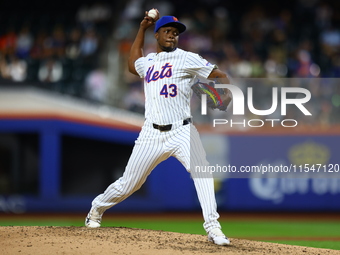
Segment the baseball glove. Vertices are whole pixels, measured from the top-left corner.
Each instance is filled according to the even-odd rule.
[[[220,97],[226,93],[223,89],[215,89],[215,83],[211,81],[201,81],[201,80],[197,78],[191,87],[193,91],[198,97],[200,99],[202,98],[202,94],[206,94],[207,96],[207,106],[212,109],[218,109],[222,111],[226,111],[228,105],[224,105],[222,98]]]

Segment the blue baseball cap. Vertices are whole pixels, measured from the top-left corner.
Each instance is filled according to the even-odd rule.
[[[180,34],[186,30],[186,26],[183,23],[179,22],[177,18],[173,16],[164,16],[161,18],[156,22],[154,32],[156,33],[159,29],[160,28],[166,26],[176,27],[179,31]]]

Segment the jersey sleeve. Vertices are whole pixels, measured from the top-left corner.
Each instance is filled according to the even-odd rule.
[[[144,70],[145,68],[144,69],[145,63],[144,65],[145,61],[145,57],[140,57],[142,58],[138,58],[135,62],[135,68],[137,73],[139,74],[140,78],[144,78],[145,74]]]
[[[188,73],[194,76],[197,75],[206,78],[209,76],[213,69],[217,68],[216,65],[212,64],[205,59],[199,55],[194,53],[188,52],[188,53],[185,64],[185,68]]]

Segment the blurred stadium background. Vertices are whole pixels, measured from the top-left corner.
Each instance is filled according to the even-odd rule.
[[[0,11],[0,212],[14,214],[42,212],[88,212],[92,199],[122,174],[143,120],[144,100],[142,81],[127,72],[126,57],[144,11],[154,7],[158,8],[162,15],[175,15],[188,26],[188,31],[180,36],[180,47],[200,54],[232,77],[271,79],[304,79],[315,81],[302,84],[313,94],[309,106],[314,117],[308,118],[291,113],[290,117],[298,120],[300,126],[289,132],[279,127],[271,128],[225,128],[218,133],[209,131],[203,119],[197,119],[210,162],[221,165],[248,166],[264,164],[280,165],[323,164],[339,164],[340,123],[340,86],[337,79],[340,75],[340,2],[312,0],[282,1],[222,1],[218,0],[180,1],[141,1],[137,0],[121,1],[22,1],[1,1]],[[216,177],[216,194],[220,212],[254,211],[265,212],[340,212],[340,171],[338,178],[308,178],[249,178],[229,179],[224,175]],[[200,211],[192,182],[183,167],[174,159],[169,159],[156,168],[143,187],[130,198],[109,211],[116,212],[145,212]],[[271,102],[271,86],[262,86],[255,90],[254,102],[261,109],[267,109]],[[146,54],[155,48],[151,31],[146,38]],[[200,106],[193,98],[193,111],[197,111]],[[220,113],[211,113],[212,117],[227,118]],[[261,119],[261,116],[249,116],[249,118]]]

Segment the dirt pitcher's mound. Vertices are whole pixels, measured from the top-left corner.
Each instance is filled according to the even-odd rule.
[[[232,244],[229,246],[218,246],[207,241],[207,237],[202,235],[185,234],[169,232],[127,228],[111,228],[107,227],[96,229],[88,229],[84,227],[30,227],[14,226],[12,227],[0,227],[0,240],[1,254],[30,254],[34,255],[45,254],[103,254],[118,254],[145,255],[162,254],[160,255],[195,254],[199,255],[208,254],[275,254],[279,255],[284,254],[291,254],[326,255],[340,254],[340,251],[278,244],[269,243],[237,239],[231,239]]]

